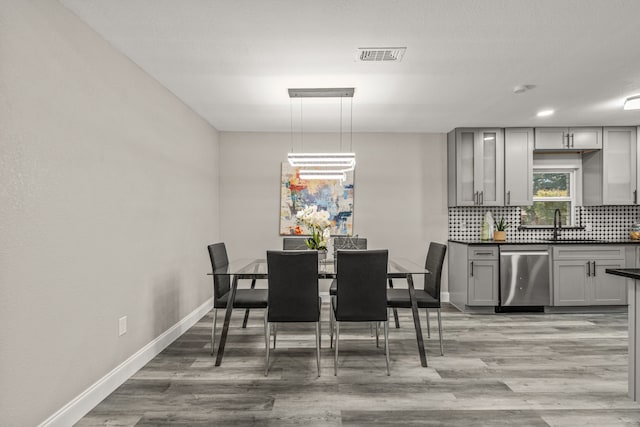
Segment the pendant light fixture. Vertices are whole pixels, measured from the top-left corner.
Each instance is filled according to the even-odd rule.
[[[342,180],[346,179],[346,172],[353,171],[356,163],[355,158],[355,153],[352,152],[352,120],[354,88],[303,88],[301,89],[288,89],[291,106],[291,129],[292,141],[291,151],[288,155],[288,161],[291,166],[301,168],[300,173],[300,179],[335,179]],[[342,98],[351,98],[350,131],[350,152],[324,153],[315,153],[293,152],[293,113],[292,98],[326,98],[329,97],[340,97],[340,149],[342,149]],[[301,105],[301,122],[302,120],[302,103]]]

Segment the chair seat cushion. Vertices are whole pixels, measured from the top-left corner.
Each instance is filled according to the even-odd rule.
[[[411,308],[410,298],[408,289],[397,289],[387,289],[387,303],[388,307],[399,308]],[[419,308],[440,308],[440,301],[433,297],[425,291],[416,289],[415,292],[417,302]]]
[[[238,289],[235,298],[233,308],[240,308],[251,309],[256,308],[267,308],[268,292],[266,289]],[[215,301],[215,308],[225,308],[230,292],[227,293]]]
[[[337,280],[335,279],[333,279],[329,289],[329,294],[333,296],[335,296],[337,293]]]

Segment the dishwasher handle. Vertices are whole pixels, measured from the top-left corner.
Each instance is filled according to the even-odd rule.
[[[543,251],[502,251],[500,252],[500,256],[505,256],[522,255],[547,256],[549,255],[549,251],[545,250]]]

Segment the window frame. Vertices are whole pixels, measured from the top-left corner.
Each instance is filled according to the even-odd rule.
[[[576,223],[576,208],[578,205],[577,191],[576,193],[577,186],[578,168],[571,166],[563,166],[539,165],[533,167],[532,178],[537,173],[556,173],[569,174],[569,192],[570,196],[562,197],[563,196],[551,197],[537,197],[532,194],[532,199],[533,203],[538,202],[553,201],[570,202],[570,206],[569,210],[570,214],[570,222],[565,220],[563,227],[579,227]],[[553,225],[521,225],[523,228],[553,228]]]

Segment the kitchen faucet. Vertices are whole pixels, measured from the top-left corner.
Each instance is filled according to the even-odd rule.
[[[558,240],[560,231],[560,229],[562,226],[561,217],[561,213],[560,209],[555,209],[554,214],[553,236],[553,240]]]

